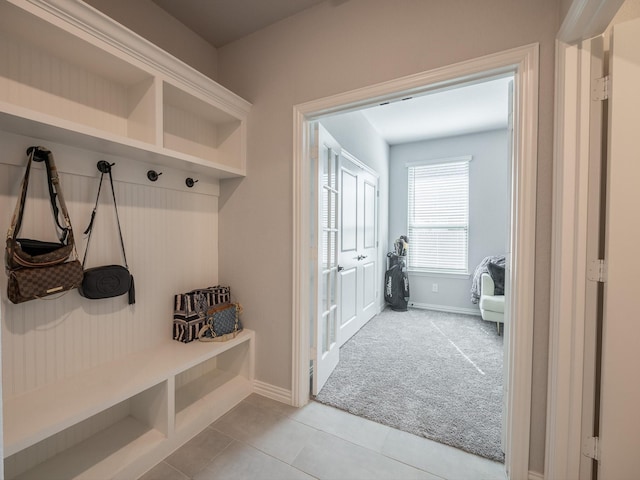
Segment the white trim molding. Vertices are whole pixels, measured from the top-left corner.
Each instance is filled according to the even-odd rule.
[[[472,277],[470,273],[461,273],[443,272],[424,270],[417,270],[408,268],[407,271],[410,276],[424,277],[439,278],[468,279]]]
[[[463,156],[428,159],[410,162],[405,163],[406,168],[412,167],[428,165],[449,163],[450,162],[460,162],[465,161],[469,162],[473,159],[473,155],[463,155]]]
[[[409,307],[413,307],[413,308],[430,310],[450,313],[454,313],[468,315],[481,316],[479,308],[469,308],[455,307],[444,305],[432,304],[413,302],[409,301]]]
[[[545,478],[580,478],[581,472],[582,420],[584,409],[589,407],[583,404],[583,393],[585,381],[585,353],[586,305],[585,291],[586,277],[587,223],[589,176],[589,154],[591,135],[598,134],[590,132],[589,116],[591,54],[588,42],[578,42],[604,33],[624,0],[574,0],[558,34],[556,45],[556,80],[555,105],[553,217],[551,272],[551,294],[549,340],[549,364],[545,466]]]
[[[255,379],[253,383],[254,387],[254,393],[288,405],[293,405],[292,400],[292,391],[266,383]]]
[[[301,406],[309,402],[310,320],[309,296],[310,260],[309,218],[310,200],[309,123],[323,116],[364,107],[411,94],[423,94],[445,86],[465,84],[504,74],[513,74],[515,79],[514,112],[514,163],[512,171],[513,198],[511,216],[514,228],[511,247],[512,257],[512,287],[511,318],[517,318],[509,330],[511,345],[508,407],[506,467],[512,479],[527,478],[529,473],[529,453],[533,352],[533,327],[537,154],[539,47],[537,43],[471,60],[294,106],[293,111],[293,223],[292,401],[294,406]]]
[[[549,367],[547,417],[547,434],[545,458],[545,472],[548,478],[579,478],[579,461],[581,441],[580,415],[576,418],[575,413],[581,411],[583,358],[583,311],[576,311],[579,305],[576,297],[580,294],[579,261],[574,257],[582,247],[586,248],[586,240],[579,217],[586,217],[584,207],[580,213],[580,198],[587,187],[579,166],[584,163],[584,132],[580,126],[588,125],[589,119],[587,102],[586,118],[582,120],[576,114],[585,106],[580,94],[580,76],[581,51],[578,46],[559,46],[557,51],[558,73],[556,80],[556,97],[555,168],[554,175],[551,300],[549,339]]]
[[[541,474],[537,472],[529,471],[528,478],[528,480],[543,480],[545,479],[544,475]]]
[[[603,33],[625,0],[573,0],[569,10],[561,26],[557,36],[558,40],[567,44],[574,43],[594,37]]]

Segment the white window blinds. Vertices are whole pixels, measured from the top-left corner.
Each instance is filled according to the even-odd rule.
[[[451,161],[408,166],[408,235],[410,245],[408,259],[408,269],[449,273],[468,273],[468,222],[469,200],[469,162],[470,156],[461,161]]]

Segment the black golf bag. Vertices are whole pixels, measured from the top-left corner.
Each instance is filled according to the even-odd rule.
[[[407,311],[407,307],[409,298],[409,282],[406,270],[406,257],[399,256],[393,253],[388,253],[389,263],[389,268],[385,274],[385,280],[384,295],[386,303],[388,303],[394,311]]]

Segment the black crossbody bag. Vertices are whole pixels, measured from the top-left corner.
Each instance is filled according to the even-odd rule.
[[[101,175],[96,201],[89,225],[83,234],[88,234],[87,243],[82,264],[84,271],[83,281],[78,290],[83,297],[91,299],[100,299],[120,296],[128,292],[128,301],[130,305],[135,304],[135,289],[134,280],[128,268],[124,243],[117,208],[115,193],[111,171],[111,167],[107,162],[101,161],[98,165]],[[105,173],[108,173],[110,182],[123,257],[125,265],[108,265],[84,269],[88,252],[103,179]]]

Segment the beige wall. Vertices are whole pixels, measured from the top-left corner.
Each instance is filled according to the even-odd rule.
[[[611,22],[608,31],[610,31],[611,27],[616,24],[633,19],[640,17],[640,0],[625,0],[620,9],[615,16]]]
[[[86,0],[84,1],[130,29],[209,77],[215,79],[217,75],[217,51],[214,47],[166,12],[150,0]]]
[[[573,0],[559,0],[560,6],[560,18],[563,19],[565,18],[573,2]]]
[[[291,388],[292,222],[292,105],[535,42],[540,42],[540,76],[538,190],[536,252],[534,354],[531,435],[531,470],[543,472],[548,346],[550,260],[554,41],[559,25],[560,12],[557,0],[522,1],[504,0],[483,1],[351,0],[347,2],[326,2],[218,50],[219,81],[254,104],[249,121],[248,176],[242,181],[223,182],[220,203],[220,280],[229,282],[244,305],[247,325],[258,332],[256,374],[258,380],[287,389]]]

